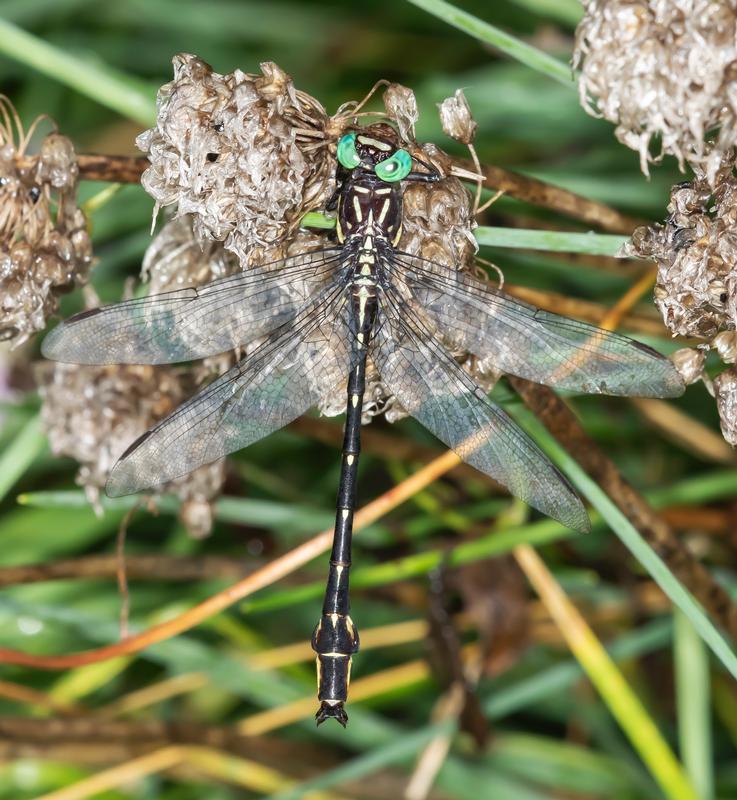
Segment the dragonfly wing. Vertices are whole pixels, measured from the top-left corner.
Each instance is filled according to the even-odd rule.
[[[350,340],[347,334],[346,301],[340,286],[326,298],[318,299],[291,322],[271,334],[254,352],[183,405],[131,445],[114,467],[106,487],[108,496],[121,496],[163,484],[252,443],[287,424],[316,404],[321,397],[345,379],[351,368]]]
[[[490,401],[453,359],[434,339],[415,310],[389,288],[379,293],[379,319],[373,345],[372,355],[385,385],[395,394],[406,410],[465,461],[504,485],[518,498],[573,529],[584,531],[589,530],[589,521],[582,502],[569,483],[528,436],[497,405]]]
[[[440,328],[447,331],[464,348],[478,356],[489,357],[501,371],[536,382],[580,393],[651,397],[676,397],[684,392],[684,383],[671,362],[653,349],[627,337],[549,312],[512,298],[469,275],[405,253],[398,253],[389,261],[387,269],[394,280],[404,285]]]
[[[196,288],[186,288],[82,312],[59,324],[44,340],[41,353],[49,359],[82,364],[159,364],[180,362],[222,353],[255,340],[275,329],[296,313],[308,298],[332,279],[336,281],[341,262],[340,248],[326,248],[251,269]]]

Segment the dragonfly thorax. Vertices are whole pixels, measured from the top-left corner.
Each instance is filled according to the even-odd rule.
[[[400,186],[386,183],[370,173],[357,170],[350,175],[341,188],[338,197],[336,230],[339,241],[343,243],[359,240],[362,248],[368,238],[381,239],[395,246],[401,234],[402,195]]]

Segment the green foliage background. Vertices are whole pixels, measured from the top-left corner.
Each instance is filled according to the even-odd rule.
[[[462,147],[443,137],[434,105],[462,86],[480,127],[476,145],[480,159],[550,181],[643,218],[662,219],[670,185],[681,178],[671,161],[656,169],[649,181],[640,174],[637,155],[615,142],[611,126],[582,112],[573,83],[566,85],[507,57],[410,3],[382,0],[363,3],[169,0],[0,0],[0,21],[11,22],[89,66],[78,79],[60,63],[35,70],[29,48],[0,59],[0,90],[12,99],[26,125],[42,112],[52,116],[81,152],[132,153],[149,105],[127,118],[99,85],[111,68],[151,104],[157,87],[170,79],[171,56],[182,51],[198,54],[220,72],[256,70],[259,61],[274,60],[331,112],[348,99],[360,99],[380,77],[400,82],[416,91],[421,113],[417,136],[465,157]],[[500,546],[492,533],[499,511],[509,513],[508,502],[489,497],[481,480],[439,482],[358,537],[355,558],[359,571],[422,552],[437,554],[470,537],[488,537],[474,558],[506,552],[514,542],[538,541],[547,563],[572,599],[592,612],[609,604],[619,611],[601,633],[625,664],[626,675],[704,797],[737,797],[735,686],[716,659],[712,687],[704,648],[690,624],[679,617],[674,657],[672,614],[639,608],[631,599],[631,586],[648,580],[647,571],[620,546],[609,527],[599,523],[590,537],[574,539],[548,522],[508,523],[509,544]],[[500,677],[482,681],[478,694],[495,730],[490,745],[480,753],[460,734],[438,778],[438,797],[519,799],[696,797],[683,784],[664,795],[564,646],[530,644]],[[254,712],[311,694],[314,681],[312,664],[256,673],[238,655],[307,639],[318,613],[318,588],[326,568],[322,558],[295,576],[182,636],[127,659],[60,674],[0,667],[0,677],[94,709],[147,684],[193,670],[209,677],[207,687],[138,713],[138,719],[186,720],[199,725],[228,725]],[[127,552],[267,559],[330,524],[339,464],[336,450],[293,432],[281,432],[237,455],[231,487],[237,495],[206,541],[191,540],[172,514],[137,514],[129,527]],[[0,567],[114,551],[121,507],[97,518],[83,503],[61,508],[55,491],[74,489],[75,464],[51,457],[34,419],[39,403],[31,389],[6,402],[0,441]],[[442,689],[429,680],[351,706],[348,731],[306,720],[270,735],[323,750],[331,765],[320,772],[327,786],[362,780],[366,791],[335,789],[342,797],[389,797],[371,777],[385,768],[403,775],[432,732],[431,711]],[[711,505],[719,509],[734,500],[737,481],[732,467],[715,465],[653,430],[624,399],[575,398],[574,410],[635,486],[664,505]],[[78,651],[116,640],[120,597],[113,581],[69,581],[7,588],[0,595],[1,645],[44,654]],[[138,186],[129,186],[93,215],[92,226],[97,258],[92,283],[104,301],[117,300],[127,276],[136,276],[148,241],[152,201]],[[581,259],[486,247],[482,254],[502,266],[508,281],[611,305],[632,283],[632,271],[601,270]],[[575,0],[464,1],[462,8],[567,62],[580,9]],[[235,787],[226,779],[158,775],[107,793],[103,797],[172,800],[304,796]],[[0,765],[0,799],[25,800],[70,784],[100,767],[30,757]],[[135,582],[131,588],[131,625],[140,629],[180,611],[227,584],[219,580],[193,583]],[[353,613],[362,629],[421,615],[394,590],[398,573],[389,566],[374,581],[378,589],[356,588]],[[417,467],[368,453],[361,470],[360,501],[367,502]],[[582,227],[505,197],[490,213],[491,225]],[[411,642],[360,654],[353,667],[357,678],[425,656],[425,645]],[[702,385],[691,388],[677,406],[715,431],[719,428],[712,402]],[[708,565],[731,585],[735,563],[726,541],[706,544],[696,529]],[[49,711],[0,698],[0,715],[45,717]],[[407,420],[393,427],[375,422],[385,432],[430,443],[420,428]],[[433,559],[428,557],[406,581],[422,595]],[[63,302],[63,317],[82,306],[78,291]],[[665,353],[675,348],[665,332],[651,343]],[[13,47],[13,35],[1,29],[0,52]],[[673,667],[681,663],[680,693],[673,684]],[[36,496],[33,505],[18,506],[17,495]],[[104,187],[86,183],[84,197]],[[284,778],[300,774],[284,763]]]

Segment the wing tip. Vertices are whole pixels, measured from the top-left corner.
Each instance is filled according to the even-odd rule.
[[[46,335],[42,341],[41,346],[41,355],[48,360],[57,361],[62,360],[59,350],[59,342],[61,338],[61,328],[64,323],[61,323]]]
[[[133,441],[120,456],[114,466],[107,480],[105,487],[105,493],[107,497],[116,498],[133,494],[148,487],[137,485],[136,477],[130,461],[131,456],[152,434],[153,430],[147,430]]]

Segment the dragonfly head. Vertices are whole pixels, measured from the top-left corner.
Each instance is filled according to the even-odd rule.
[[[412,158],[409,152],[399,147],[398,134],[391,126],[385,123],[378,123],[341,136],[337,148],[337,157],[340,164],[349,171],[357,169],[375,174],[383,181],[391,183],[404,179],[412,171]]]

